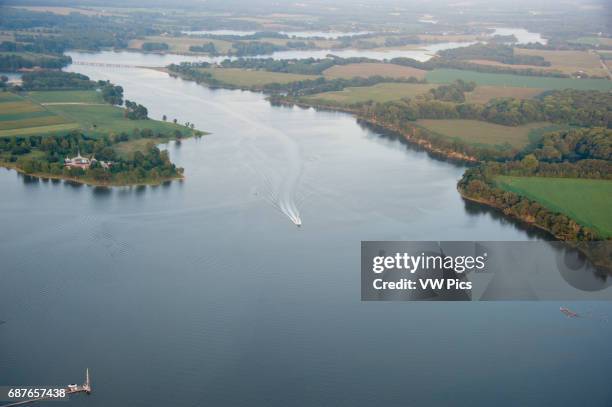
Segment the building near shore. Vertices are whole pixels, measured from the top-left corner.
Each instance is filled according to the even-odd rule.
[[[89,158],[81,156],[79,151],[76,157],[71,158],[67,157],[65,158],[64,163],[65,167],[72,168],[80,168],[86,170],[90,168],[92,164],[97,163],[103,168],[106,169],[110,168],[112,166],[112,162],[108,162],[95,159],[95,157]]]

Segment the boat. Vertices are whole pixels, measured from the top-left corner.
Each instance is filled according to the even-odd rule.
[[[565,307],[560,307],[560,311],[568,317],[571,318],[575,318],[579,316],[580,315],[572,311]]]

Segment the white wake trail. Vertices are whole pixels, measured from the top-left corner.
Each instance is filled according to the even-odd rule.
[[[261,179],[265,188],[269,194],[273,206],[277,208],[295,224],[301,227],[302,221],[299,210],[295,201],[296,192],[302,171],[302,159],[298,145],[293,139],[283,132],[273,127],[266,125],[260,121],[255,120],[243,113],[238,109],[205,100],[199,97],[181,93],[182,100],[190,99],[199,104],[203,104],[222,111],[240,121],[249,125],[251,129],[256,131],[263,136],[269,135],[278,141],[283,149],[285,159],[281,169],[276,171],[277,176],[280,180],[277,191],[274,190],[271,178],[265,174],[265,164],[271,159],[252,142],[249,146],[252,157],[259,157],[258,162],[250,168],[259,168],[255,171]],[[146,86],[158,92],[173,93],[170,89],[163,87],[156,87],[153,83]]]

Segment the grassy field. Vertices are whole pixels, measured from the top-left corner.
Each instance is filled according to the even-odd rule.
[[[159,144],[155,141],[150,139],[137,139],[119,143],[114,146],[115,151],[123,158],[128,159],[131,155],[137,151],[145,151],[149,149],[154,145]]]
[[[379,75],[384,77],[403,78],[415,77],[422,80],[425,77],[426,71],[414,68],[394,64],[376,63],[354,63],[356,64],[338,65],[333,66],[323,72],[324,76],[331,78],[342,78],[367,77]]]
[[[509,144],[513,147],[520,148],[527,146],[534,137],[538,137],[541,133],[539,130],[544,128],[552,131],[559,128],[546,122],[532,123],[525,125],[513,127],[500,125],[476,120],[418,120],[416,124],[436,133],[451,138],[457,138],[467,143],[475,145],[498,146]]]
[[[46,107],[56,114],[66,117],[79,124],[81,129],[89,134],[99,135],[124,132],[129,133],[135,128],[143,129],[147,128],[157,132],[170,132],[178,129],[187,133],[187,129],[185,127],[165,122],[153,120],[129,120],[124,117],[124,110],[118,107],[109,105],[50,105]]]
[[[43,135],[63,133],[70,130],[79,129],[93,136],[124,132],[130,133],[134,128],[143,129],[147,128],[157,132],[170,133],[178,129],[186,135],[191,134],[191,131],[182,126],[155,120],[130,120],[124,117],[124,112],[122,108],[102,103],[99,93],[95,91],[51,91],[47,92],[33,92],[23,97],[8,93],[0,93],[0,136],[20,136]],[[45,105],[40,103],[50,103]]]
[[[215,79],[227,84],[239,87],[260,87],[266,84],[273,83],[286,83],[303,80],[317,78],[317,76],[284,73],[263,71],[232,68],[202,68],[201,71],[208,72],[212,74]]]
[[[601,50],[597,52],[602,59],[605,60],[612,60],[612,50],[608,51]]]
[[[100,92],[84,90],[86,91],[36,91],[28,93],[28,98],[35,102],[43,104],[46,103],[105,103]]]
[[[575,42],[583,44],[594,45],[599,45],[612,46],[612,38],[600,37],[579,37]]]
[[[7,93],[2,93],[0,97],[0,136],[26,135],[36,133],[48,133],[49,131],[64,130],[68,128],[74,128],[78,126],[74,121],[53,112],[38,104],[13,94]]]
[[[503,98],[510,97],[520,99],[530,99],[543,92],[545,89],[537,88],[514,87],[498,86],[488,86],[477,86],[475,90],[466,94],[466,98],[467,102],[484,104],[495,98]]]
[[[571,74],[579,71],[583,71],[590,75],[605,77],[607,73],[602,69],[598,55],[592,52],[571,50],[569,51],[547,50],[537,50],[516,48],[514,52],[518,55],[524,55],[541,56],[552,64],[544,69],[549,70],[556,70],[567,74]]]
[[[539,177],[517,177],[501,176],[496,178],[497,183],[500,187],[536,201],[550,209],[567,215],[581,224],[592,228],[605,237],[612,237],[612,212],[609,207],[612,200],[612,181],[607,180],[575,179]]]
[[[565,89],[569,88],[581,90],[594,90],[607,91],[612,90],[612,81],[605,79],[577,79],[563,78],[543,77],[503,74],[484,73],[473,71],[450,69],[436,69],[427,73],[426,78],[428,82],[435,83],[451,83],[457,79],[461,79],[475,82],[479,85],[485,85],[515,87],[537,88],[546,90]]]
[[[335,102],[348,104],[367,101],[384,102],[394,100],[399,100],[406,97],[412,98],[425,93],[436,85],[424,84],[396,83],[380,83],[372,86],[360,87],[349,87],[339,91],[321,93],[303,98],[310,101],[318,100]]]

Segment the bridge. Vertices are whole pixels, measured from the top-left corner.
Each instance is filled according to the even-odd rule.
[[[91,381],[90,379],[89,370],[87,367],[86,371],[85,382],[81,385],[68,385],[65,389],[67,396],[73,394],[79,393],[83,393],[90,394],[92,391]],[[13,403],[0,406],[1,407],[10,407],[23,405],[33,403],[38,401],[51,400],[57,400],[52,397],[40,397],[33,399],[25,400]]]
[[[74,65],[91,66],[103,67],[114,68],[142,68],[142,66],[126,64],[107,63],[103,62],[99,62],[79,61],[72,61],[73,66]]]

